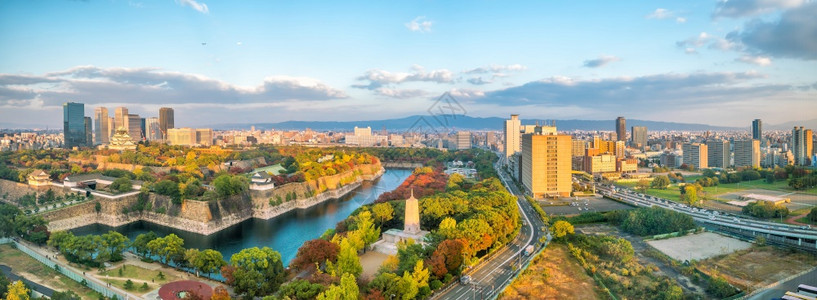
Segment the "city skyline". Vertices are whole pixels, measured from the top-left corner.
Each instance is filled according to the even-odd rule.
[[[439,95],[449,91],[472,117],[500,117],[521,111],[542,119],[611,119],[623,114],[629,118],[743,127],[747,120],[759,118],[771,124],[814,118],[808,113],[817,110],[814,45],[796,37],[817,27],[811,15],[817,14],[817,3],[801,1],[699,1],[687,3],[521,3],[509,6],[488,2],[448,3],[326,3],[316,10],[303,3],[255,3],[234,6],[221,1],[111,2],[60,2],[41,8],[20,0],[0,3],[0,26],[13,29],[1,37],[0,62],[0,117],[5,123],[57,126],[62,102],[85,102],[87,116],[97,107],[128,107],[136,114],[145,115],[167,105],[188,112],[177,117],[179,125],[198,126],[240,121],[257,122],[382,119],[425,113]],[[146,15],[173,21],[145,24]],[[304,26],[281,26],[296,23]]]

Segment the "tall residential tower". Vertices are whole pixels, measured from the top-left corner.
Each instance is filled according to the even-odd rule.
[[[174,123],[174,109],[166,107],[162,107],[159,111],[159,120],[158,120],[161,133],[163,139],[167,139],[167,130],[170,129],[175,128]]]
[[[624,117],[618,117],[616,120],[616,129],[617,141],[625,141],[625,143],[627,139],[626,130],[626,121]]]
[[[521,140],[520,139],[521,137],[520,132],[521,122],[518,117],[518,114],[512,114],[510,120],[505,120],[504,135],[505,133],[505,147],[504,149],[506,157],[509,157],[515,153],[520,151]]]

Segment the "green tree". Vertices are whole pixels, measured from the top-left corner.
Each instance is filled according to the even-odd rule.
[[[327,288],[318,283],[312,283],[306,280],[297,279],[293,281],[283,285],[280,288],[278,295],[282,300],[287,298],[295,300],[307,300],[314,299]]]
[[[271,294],[276,291],[285,278],[285,271],[281,259],[281,254],[267,247],[262,248],[254,247],[245,249],[233,255],[230,262],[234,270],[232,274],[234,279],[232,284],[236,293],[240,294],[250,298]]]
[[[318,295],[317,300],[357,300],[359,297],[359,288],[357,285],[354,275],[348,273],[344,273],[342,277],[339,285],[333,285],[329,287],[326,291]]]
[[[181,195],[178,184],[176,182],[169,180],[161,180],[153,185],[153,188],[156,193],[162,195],[169,196],[174,204],[181,204],[182,200]]]
[[[130,192],[132,189],[132,182],[130,178],[126,177],[120,177],[113,181],[109,187],[114,193],[123,193]]]
[[[147,243],[147,246],[151,253],[160,257],[161,261],[165,264],[167,264],[171,261],[179,261],[183,259],[185,250],[183,246],[184,240],[172,233],[162,238],[157,238]]]
[[[114,231],[110,231],[101,236],[103,243],[106,248],[107,252],[106,254],[109,259],[114,262],[123,260],[122,253],[129,245],[129,239],[123,235],[118,232]]]
[[[380,235],[380,228],[376,228],[373,222],[372,216],[371,212],[367,211],[363,211],[357,215],[357,229],[364,243],[364,248],[370,245],[378,240]]]
[[[149,246],[148,248],[148,243],[158,238],[158,236],[152,230],[150,232],[139,234],[134,240],[131,244],[137,254],[144,257],[148,257],[151,252]]]
[[[570,223],[566,221],[561,220],[556,222],[551,226],[550,230],[554,238],[559,239],[563,238],[569,234],[574,234],[574,227]]]
[[[382,203],[378,203],[372,206],[372,211],[374,218],[377,222],[380,227],[385,223],[393,219],[394,215],[394,210],[391,204],[387,202]]]
[[[131,279],[127,279],[123,286],[126,290],[133,290],[135,286],[134,287],[134,283]]]
[[[696,206],[699,202],[700,200],[698,194],[698,190],[695,185],[689,184],[686,185],[682,187],[684,192],[681,196],[682,200],[686,203],[691,206]]]
[[[457,235],[457,223],[455,219],[450,217],[447,217],[442,220],[438,229],[438,233],[447,239],[454,239]]]
[[[668,185],[669,187],[670,181],[670,179],[665,175],[661,175],[654,178],[651,184],[651,188],[660,189],[666,189]]]
[[[245,191],[249,188],[249,180],[245,177],[237,175],[224,174],[217,177],[213,182],[216,192],[222,197],[227,197],[241,193]]]
[[[650,182],[649,181],[645,179],[641,179],[637,184],[636,186],[636,190],[643,192],[641,193],[646,193],[647,191],[650,186]]]
[[[362,271],[362,266],[354,246],[350,243],[348,239],[345,238],[340,241],[340,249],[336,264],[329,263],[328,267],[335,276],[339,276],[347,273],[351,274],[355,277],[359,276]]]
[[[211,249],[206,249],[196,253],[190,260],[191,265],[199,271],[199,272],[206,273],[208,277],[214,272],[218,271],[222,267],[226,265],[226,261],[223,258],[222,254],[218,251]]]

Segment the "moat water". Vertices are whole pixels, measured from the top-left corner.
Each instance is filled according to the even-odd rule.
[[[386,169],[385,173],[377,180],[370,182],[364,181],[360,187],[340,199],[326,201],[306,209],[296,209],[283,214],[269,220],[264,220],[252,218],[213,234],[205,236],[141,221],[118,227],[112,227],[96,224],[70,230],[77,235],[102,234],[114,229],[133,240],[139,234],[153,231],[162,236],[173,233],[184,239],[186,248],[213,249],[220,251],[227,261],[234,254],[246,248],[266,246],[280,252],[285,266],[295,257],[298,249],[305,241],[317,238],[328,229],[335,228],[336,223],[346,218],[361,205],[372,203],[382,193],[394,190],[411,174],[411,170],[399,169]]]

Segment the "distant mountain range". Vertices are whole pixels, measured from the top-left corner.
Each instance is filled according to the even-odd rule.
[[[274,123],[219,124],[211,126],[216,129],[247,129],[254,125],[258,129],[299,130],[309,128],[315,130],[323,131],[324,130],[351,131],[355,126],[364,127],[370,126],[373,131],[380,131],[383,127],[391,131],[403,131],[413,127],[418,128],[418,126],[435,127],[434,130],[458,130],[462,129],[475,130],[502,130],[505,118],[493,117],[484,118],[480,117],[460,116],[443,118],[439,117],[416,115],[404,118],[363,121],[289,121]],[[722,131],[727,130],[739,130],[748,128],[733,127],[715,126],[704,124],[663,122],[631,119],[627,121],[627,128],[628,132],[631,126],[646,126],[650,130],[700,131],[708,130]],[[554,120],[558,130],[586,130],[591,131],[595,130],[608,131],[614,130],[615,120]],[[522,124],[533,124],[537,122],[544,125],[546,121],[539,119],[521,119]]]
[[[792,121],[780,124],[764,126],[764,129],[775,130],[792,130],[794,126],[803,126],[808,129],[817,129],[817,119],[811,119],[813,120],[799,121]]]

